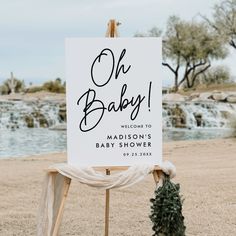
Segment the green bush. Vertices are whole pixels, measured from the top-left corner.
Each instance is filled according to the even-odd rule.
[[[44,90],[49,92],[58,93],[65,93],[65,83],[63,84],[62,85],[61,80],[62,79],[58,78],[54,81],[45,82],[42,87],[43,89]]]
[[[14,81],[15,83],[16,81],[15,93],[24,92],[25,90],[25,85],[24,80],[20,80],[15,78]],[[9,86],[9,84],[8,84],[10,79],[8,79],[4,81],[2,86],[0,86],[0,93],[3,94],[10,94],[11,90]]]
[[[32,86],[26,89],[25,90],[25,85],[23,80],[21,81],[17,79],[13,79],[18,83],[16,83],[15,92],[17,93],[21,92],[32,93],[43,91],[45,91],[55,93],[65,93],[66,83],[64,82],[63,84],[60,78],[58,78],[53,81],[50,81],[46,82],[41,86]],[[8,80],[7,80],[5,81],[4,81],[3,85],[0,86],[0,94],[10,94],[10,88],[8,84]]]
[[[5,95],[9,94],[10,90],[9,90],[8,86],[7,86],[4,84],[0,86],[0,95]]]

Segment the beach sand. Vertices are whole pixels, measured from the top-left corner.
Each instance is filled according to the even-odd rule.
[[[185,141],[164,143],[164,159],[173,162],[177,168],[177,175],[174,181],[181,184],[181,192],[185,199],[183,209],[187,231],[187,235],[216,236],[236,236],[236,139],[225,139],[223,140],[193,141]],[[44,173],[44,169],[53,163],[66,161],[66,154],[52,154],[20,159],[12,159],[0,160],[0,236],[6,236],[15,235],[19,236],[36,235],[36,216],[41,192]],[[142,182],[124,190],[111,190],[110,222],[110,235],[152,236],[152,225],[149,219],[150,207],[149,199],[153,196],[155,185],[151,175]],[[84,236],[103,235],[104,225],[104,191],[95,189],[72,181],[71,186],[65,208],[60,235],[80,235]]]

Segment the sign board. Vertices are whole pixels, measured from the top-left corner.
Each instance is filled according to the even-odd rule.
[[[70,38],[66,40],[66,76],[67,98],[67,135],[68,163],[75,166],[126,166],[148,164],[159,164],[162,159],[162,111],[161,107],[162,103],[161,64],[161,38]]]

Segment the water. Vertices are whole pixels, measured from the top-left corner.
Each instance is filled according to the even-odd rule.
[[[66,152],[66,131],[56,131],[47,129],[39,128],[35,128],[33,129],[18,129],[14,131],[8,130],[0,130],[0,158],[17,157],[22,157],[49,153],[62,152]]]
[[[58,102],[54,101],[45,101],[39,100],[37,101],[0,101],[0,158],[19,157],[66,151],[66,131],[58,130],[50,130],[49,128],[66,124],[66,106],[65,101]],[[163,139],[165,142],[183,140],[197,140],[202,139],[225,138],[235,136],[236,122],[236,104],[211,102],[188,102],[176,103],[170,102],[163,104]]]
[[[64,125],[66,124],[66,108],[65,101],[37,100],[32,100],[28,101],[0,101],[0,158],[15,157],[20,157],[66,151],[66,131],[51,130],[48,128]]]
[[[213,101],[209,101],[205,102],[187,102],[173,103],[171,102],[163,104],[163,129],[176,128],[184,128],[188,129],[205,128],[217,128],[215,129],[222,128],[232,128],[232,126],[236,126],[236,104],[215,102]]]
[[[65,108],[65,104],[53,101],[42,101],[39,100],[35,101],[0,101],[0,130],[5,129],[9,129],[14,130],[19,129],[23,129],[28,127],[33,128],[38,128],[42,127],[45,128],[58,125],[65,122],[63,114]]]
[[[190,130],[186,129],[173,129],[165,130],[163,133],[163,141],[166,142],[172,141],[191,140],[199,140],[214,139],[227,138],[234,137],[236,136],[236,132],[234,130],[230,129],[206,129],[208,128],[203,129],[199,128],[201,129],[194,129]]]
[[[32,129],[19,129],[14,131],[10,130],[0,130],[0,158],[5,158],[24,157],[33,155],[37,155],[51,153],[57,153],[66,151],[66,131],[56,131],[47,129],[39,128]],[[230,129],[196,129],[192,130],[184,129],[170,129],[163,132],[163,138],[164,142],[184,140],[197,140],[219,138],[225,138],[234,136],[236,134]]]

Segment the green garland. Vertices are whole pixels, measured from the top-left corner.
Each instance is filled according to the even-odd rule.
[[[155,194],[155,198],[150,199],[152,204],[151,209],[151,213],[150,218],[153,223],[153,227],[152,228],[154,232],[153,236],[184,236],[185,234],[184,216],[182,214],[182,206],[183,200],[179,193],[180,191],[180,184],[175,184],[171,182],[169,176],[165,175],[163,181],[163,185],[157,189],[156,188]]]

